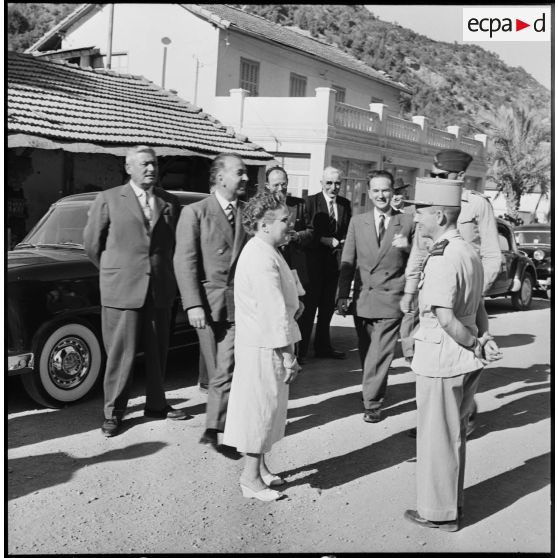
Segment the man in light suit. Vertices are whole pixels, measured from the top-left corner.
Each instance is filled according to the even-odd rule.
[[[372,171],[370,176],[368,194],[374,206],[369,212],[353,217],[350,222],[342,254],[337,306],[341,315],[347,312],[351,282],[356,275],[354,290],[355,324],[359,341],[359,351],[363,368],[363,386],[364,420],[371,423],[381,421],[381,408],[387,387],[388,370],[394,355],[402,313],[399,307],[405,282],[405,269],[414,233],[414,224],[411,216],[394,210],[390,205],[393,194],[393,176],[388,171]]]
[[[220,444],[218,434],[224,431],[227,407],[234,366],[234,276],[237,260],[247,240],[247,236],[242,226],[242,203],[238,198],[245,193],[248,180],[246,168],[239,155],[232,153],[222,153],[213,160],[210,170],[211,195],[199,202],[184,207],[180,216],[176,233],[176,248],[174,258],[174,268],[184,309],[192,326],[196,328],[199,339],[201,352],[207,368],[209,382],[205,431],[200,439],[200,443],[209,445],[227,457],[240,458],[236,450]]]
[[[100,192],[92,205],[84,232],[84,248],[89,258],[100,270],[100,288],[102,311],[102,331],[107,357],[104,385],[104,419],[102,433],[108,437],[118,434],[127,405],[135,355],[140,347],[145,351],[146,398],[144,415],[152,418],[180,420],[192,417],[168,405],[163,386],[170,330],[171,309],[176,295],[176,284],[173,273],[172,260],[175,243],[174,233],[180,206],[176,197],[157,187],[158,169],[156,154],[151,147],[139,146],[130,150],[126,157],[126,170],[130,177],[130,183]]]
[[[341,359],[346,357],[344,352],[334,350],[330,338],[330,322],[335,309],[335,297],[339,275],[339,256],[351,216],[351,206],[349,200],[338,195],[341,185],[341,171],[333,167],[325,167],[321,181],[322,192],[308,197],[306,201],[306,211],[310,225],[313,230],[312,240],[306,250],[309,281],[304,302],[306,307],[299,321],[302,338],[299,347],[299,362],[306,357],[316,312],[318,313],[314,342],[315,357]]]

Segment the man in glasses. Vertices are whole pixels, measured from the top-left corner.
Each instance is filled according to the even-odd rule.
[[[312,239],[312,231],[308,226],[308,222],[304,200],[295,196],[287,195],[288,181],[288,176],[286,171],[280,166],[276,166],[269,168],[266,172],[266,178],[265,189],[273,193],[281,192],[285,197],[287,206],[289,211],[290,223],[290,242],[286,245],[279,248],[290,268],[296,271],[304,290],[308,287],[309,280],[305,253],[304,248],[309,245]]]
[[[316,312],[318,313],[314,343],[315,356],[319,358],[327,358],[342,359],[346,357],[345,353],[333,349],[330,338],[330,322],[335,309],[335,301],[339,271],[339,259],[351,216],[351,206],[349,200],[338,195],[342,182],[341,171],[333,167],[325,167],[321,181],[322,192],[309,196],[306,202],[306,210],[313,232],[310,244],[306,249],[309,282],[305,298],[305,310],[300,319],[300,326],[302,338],[299,347],[299,362],[306,357]]]
[[[461,198],[461,210],[457,223],[457,228],[463,239],[470,243],[480,256],[484,273],[483,296],[490,289],[497,277],[501,266],[501,253],[499,245],[496,221],[489,199],[479,192],[463,187]],[[430,173],[431,178],[455,180],[463,180],[466,170],[473,159],[471,155],[459,150],[446,150],[436,154]],[[406,270],[405,293],[401,301],[401,308],[404,313],[412,312],[416,304],[416,296],[420,279],[422,264],[428,253],[426,249],[420,247],[420,235],[416,234]],[[469,435],[474,429],[475,406],[468,428]],[[410,435],[416,435],[416,431],[410,431]]]

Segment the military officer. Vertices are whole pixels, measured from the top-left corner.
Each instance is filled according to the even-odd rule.
[[[484,363],[501,358],[498,348],[488,332],[488,319],[483,302],[483,268],[480,257],[472,245],[463,238],[457,228],[461,207],[462,181],[419,178],[416,183],[415,200],[406,201],[416,206],[415,222],[421,234],[434,242],[424,263],[419,286],[419,302],[420,326],[415,336],[415,350],[411,367],[416,375],[417,403],[417,510],[406,510],[404,517],[417,525],[449,531],[457,531],[463,511],[463,489],[467,423]]]
[[[463,188],[461,200],[461,212],[457,223],[457,227],[463,239],[470,243],[480,256],[484,272],[483,295],[489,290],[496,279],[502,262],[502,258],[498,240],[497,225],[491,204],[488,198],[475,191]],[[401,301],[401,310],[408,316],[412,316],[414,307],[416,303],[416,296],[422,263],[427,255],[428,239],[423,239],[421,235],[417,233],[409,258],[406,270],[405,293]],[[447,150],[439,152],[436,156],[429,175],[434,178],[454,180],[462,180],[466,170],[473,159],[471,155],[459,150]],[[412,337],[408,337],[402,332],[402,348],[405,357],[411,357],[413,349]],[[474,404],[467,434],[473,433],[476,413],[476,406]],[[409,433],[412,437],[416,431],[412,429]]]

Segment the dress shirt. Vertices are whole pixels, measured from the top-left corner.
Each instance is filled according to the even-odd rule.
[[[328,214],[329,212],[329,208],[331,203],[333,202],[333,208],[335,219],[338,223],[338,211],[336,201],[336,197],[332,198],[331,199],[328,195],[327,197],[322,191],[322,194],[326,202],[328,209]]]
[[[134,192],[138,198],[139,203],[142,208],[145,206],[145,200],[146,192],[150,193],[149,194],[149,205],[153,214],[155,208],[154,206],[153,187],[151,187],[146,190],[143,189],[134,184],[134,182],[130,179],[130,184]]]
[[[384,220],[384,235],[388,227],[389,222],[391,215],[391,211],[385,213],[378,211],[375,206],[374,209],[374,218],[377,237],[379,234],[379,227],[380,215],[384,215],[385,219]]]
[[[230,204],[233,206],[235,215],[235,221],[236,219],[237,204],[238,200],[237,199],[230,201],[228,201],[221,195],[216,191],[215,192],[215,196],[221,207],[226,215],[227,215],[227,208]]]

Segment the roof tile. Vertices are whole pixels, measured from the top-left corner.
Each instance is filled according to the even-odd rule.
[[[50,61],[23,54],[8,52],[7,123],[8,133],[25,133],[52,138],[126,145],[145,144],[182,148],[211,156],[224,151],[236,151],[246,160],[265,161],[273,158],[264,149],[236,135],[232,129],[226,129],[220,122],[197,107],[141,77],[99,69],[86,69],[66,63]]]

